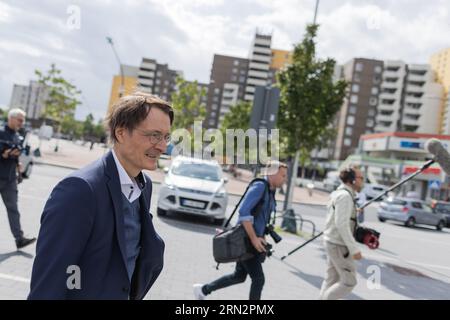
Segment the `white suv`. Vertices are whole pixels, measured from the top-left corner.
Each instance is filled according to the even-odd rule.
[[[228,196],[224,186],[227,181],[223,176],[222,170],[218,162],[179,156],[173,160],[169,169],[166,169],[166,176],[159,193],[157,208],[157,215],[162,216],[171,211],[208,217],[214,220],[215,223],[222,224],[224,220],[228,201]]]

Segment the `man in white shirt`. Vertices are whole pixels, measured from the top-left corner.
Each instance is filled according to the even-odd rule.
[[[327,268],[326,277],[322,285],[319,298],[323,300],[332,300],[344,298],[349,294],[357,284],[355,260],[363,259],[361,253],[354,238],[354,231],[356,224],[356,218],[357,214],[354,200],[357,192],[362,190],[364,182],[364,178],[361,171],[355,167],[351,167],[341,171],[340,178],[343,183],[331,195],[331,200],[328,206],[328,211],[326,225],[324,232],[324,244],[327,256]]]

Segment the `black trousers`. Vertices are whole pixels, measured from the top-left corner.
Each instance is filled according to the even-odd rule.
[[[265,255],[259,254],[254,257],[250,259],[241,262],[237,262],[236,265],[235,270],[232,274],[226,275],[204,286],[203,290],[205,294],[209,294],[213,291],[230,286],[240,283],[243,283],[246,279],[248,274],[252,280],[249,297],[250,300],[260,300],[262,291],[264,285],[265,279],[262,266],[262,262]]]
[[[0,180],[0,193],[3,201],[7,210],[8,218],[11,231],[15,239],[17,240],[23,237],[23,232],[21,228],[20,219],[20,214],[18,210],[18,193],[17,182],[15,179],[11,181],[4,180]]]

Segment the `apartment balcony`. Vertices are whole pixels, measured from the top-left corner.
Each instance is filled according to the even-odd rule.
[[[247,84],[255,86],[266,86],[267,82],[267,80],[264,80],[252,78],[248,78],[247,80]]]
[[[252,51],[255,53],[261,53],[269,56],[270,57],[272,53],[272,50],[270,48],[264,47],[255,46]]]
[[[149,86],[153,86],[153,80],[148,79],[144,79],[140,78],[141,79],[138,79],[139,84]]]
[[[406,96],[405,99],[405,103],[413,103],[411,104],[423,103],[422,99],[420,98],[415,97],[411,96]]]
[[[253,86],[248,86],[245,88],[245,92],[247,92],[253,94],[255,91],[255,87]]]
[[[426,81],[426,77],[423,75],[412,74],[408,74],[407,80],[409,81],[418,82],[424,82]]]
[[[138,77],[142,77],[153,78],[151,79],[155,78],[155,73],[150,71],[139,70],[138,73]]]
[[[376,118],[375,119],[376,123],[384,122],[387,123],[392,123],[393,121],[393,114],[389,115],[377,114]]]
[[[244,99],[246,101],[253,101],[254,95],[252,94],[245,94]]]
[[[259,70],[268,71],[270,68],[270,64],[268,63],[260,63],[252,61],[249,64],[249,69]]]
[[[424,86],[415,85],[409,84],[407,84],[406,88],[406,92],[417,93],[423,93],[424,91]]]
[[[388,100],[397,100],[397,94],[395,93],[391,93],[383,92],[379,94],[379,100],[387,99]]]
[[[402,125],[407,126],[418,126],[419,124],[419,119],[413,119],[405,117],[403,117],[401,121]]]
[[[145,69],[153,70],[155,71],[157,67],[155,63],[146,62],[142,62],[140,66],[141,70],[142,68]]]
[[[271,39],[268,39],[256,37],[254,41],[254,45],[263,46],[270,48],[271,44]]]
[[[249,70],[248,73],[248,78],[258,78],[267,79],[268,77],[268,72],[263,71]]]
[[[407,114],[414,116],[421,115],[422,113],[421,109],[419,107],[418,109],[406,106],[405,106],[403,110],[403,114],[405,115],[409,115]]]
[[[402,70],[397,71],[393,71],[387,70],[385,69],[382,74],[382,77],[385,78],[395,78],[399,79],[401,76]]]
[[[397,80],[396,82],[391,82],[383,81],[381,85],[381,89],[385,88],[388,89],[393,89],[400,90],[401,88],[401,82]]]

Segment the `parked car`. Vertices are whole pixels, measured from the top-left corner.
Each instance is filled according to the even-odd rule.
[[[388,187],[383,185],[375,184],[365,184],[362,191],[366,196],[367,200],[370,200],[376,197],[387,190],[388,190]]]
[[[446,226],[446,221],[443,215],[434,211],[428,204],[421,200],[408,198],[395,198],[391,197],[381,202],[377,213],[379,221],[383,222],[387,220],[392,220],[402,222],[409,227],[413,227],[418,224],[423,225],[433,226],[440,231]]]
[[[20,172],[23,178],[29,178],[32,172],[32,170],[34,163],[33,157],[30,151],[30,147],[28,145],[22,153],[19,158],[19,161],[21,165],[20,170]]]
[[[330,192],[331,192],[337,189],[338,186],[342,183],[339,177],[339,171],[329,171],[326,175],[326,176],[323,182],[324,189]]]
[[[450,228],[450,202],[440,201],[432,200],[431,205],[432,208],[436,213],[441,214],[445,217],[446,221],[446,227],[449,228]]]
[[[157,216],[163,216],[170,212],[177,212],[208,217],[213,220],[215,224],[222,224],[224,220],[228,201],[228,195],[224,184],[228,181],[223,177],[223,173],[220,165],[215,161],[211,161],[179,156],[172,161],[170,168],[166,168],[166,176],[164,181],[160,190],[157,208]]]

